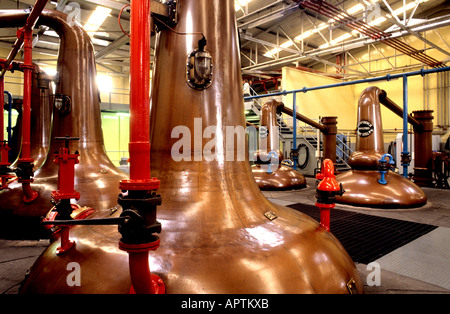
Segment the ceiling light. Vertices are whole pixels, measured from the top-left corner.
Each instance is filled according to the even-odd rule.
[[[251,0],[235,0],[235,11],[238,11],[247,5]]]
[[[84,29],[91,35],[97,31],[104,22],[109,15],[111,13],[112,9],[103,7],[101,6],[97,6],[93,13],[91,15],[88,20],[84,26]]]
[[[102,75],[97,75],[96,82],[97,80],[98,89],[103,93],[109,93],[111,92],[113,88],[112,83],[112,79],[110,76]]]
[[[345,34],[340,36],[333,40],[332,40],[328,43],[322,45],[318,48],[326,48],[330,46],[332,46],[349,38],[353,36],[349,33],[347,33]]]

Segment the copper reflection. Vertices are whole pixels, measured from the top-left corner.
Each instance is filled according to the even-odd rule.
[[[163,279],[168,293],[349,293],[346,284],[354,278],[358,290],[362,292],[362,283],[354,263],[337,239],[309,217],[286,207],[274,205],[263,196],[254,180],[248,159],[241,161],[226,160],[225,126],[245,126],[237,32],[233,0],[180,0],[178,14],[179,20],[174,29],[179,32],[203,32],[208,41],[206,48],[214,59],[214,74],[212,86],[202,91],[194,90],[186,82],[186,55],[197,46],[200,35],[181,36],[167,30],[161,32],[157,41],[156,62],[153,79],[151,121],[151,155],[152,175],[161,180],[162,205],[158,207],[158,220],[162,223],[161,244],[157,251],[150,253],[150,269]],[[52,244],[37,261],[25,282],[22,293],[129,293],[130,280],[126,253],[118,251],[119,234],[116,227],[98,226],[85,226],[72,228],[71,237],[77,245],[62,257],[54,255],[58,243]],[[202,118],[200,132],[211,126],[217,126],[215,149],[218,157],[211,161],[197,161],[193,158],[200,152],[192,150],[186,160],[176,162],[171,155],[171,148],[180,138],[172,138],[172,130],[178,126],[185,126],[194,133],[195,118]],[[79,263],[83,273],[81,286],[69,287],[66,283],[68,261]],[[193,134],[190,140],[193,149],[196,139],[204,147],[212,138],[194,139]],[[270,221],[264,214],[270,210],[279,217]],[[92,217],[109,217],[109,212],[96,212]],[[239,149],[235,144],[231,151],[236,155]]]
[[[57,65],[58,79],[56,83],[56,94],[69,96],[71,100],[70,111],[62,112],[53,106],[53,118],[51,132],[51,138],[67,136],[80,137],[80,141],[72,141],[70,151],[78,150],[80,154],[80,162],[75,171],[75,185],[81,196],[78,204],[92,207],[96,209],[110,208],[117,204],[118,182],[127,176],[112,164],[106,154],[103,139],[101,124],[99,94],[96,82],[96,67],[94,57],[94,49],[89,36],[82,27],[71,21],[66,14],[58,11],[44,10],[37,24],[47,26],[55,30],[60,37],[60,45]],[[31,185],[32,189],[39,192],[39,198],[31,204],[25,205],[22,201],[22,186],[16,183],[10,184],[10,189],[0,191],[0,206],[2,215],[6,213],[13,217],[25,216],[39,218],[47,213],[51,207],[50,198],[50,193],[57,189],[57,166],[53,161],[53,152],[59,148],[64,143],[50,139],[47,158],[41,168],[35,172],[34,181]],[[2,10],[0,14],[0,27],[19,27],[23,25],[29,13],[27,10]]]
[[[349,163],[352,169],[335,177],[338,182],[343,184],[345,192],[342,196],[336,196],[336,202],[352,205],[379,208],[405,208],[421,206],[425,204],[427,200],[425,193],[415,184],[409,180],[391,171],[386,174],[387,185],[380,184],[378,180],[381,176],[378,170],[378,162],[384,154],[384,142],[379,97],[382,92],[378,87],[369,87],[360,94],[358,106],[358,127],[357,132],[356,151],[350,156]]]
[[[265,190],[279,190],[298,189],[306,187],[306,179],[301,173],[288,166],[281,164],[283,159],[283,155],[279,148],[279,128],[276,115],[282,111],[284,104],[275,100],[272,100],[265,103],[261,108],[260,133],[260,145],[255,157],[255,163],[252,167],[252,171],[255,179],[260,189]],[[274,152],[276,157],[269,156],[270,152]]]

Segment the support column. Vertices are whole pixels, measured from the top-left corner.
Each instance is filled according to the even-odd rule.
[[[414,127],[414,149],[415,153],[414,166],[414,172],[413,179],[416,184],[420,186],[433,186],[432,159],[432,144],[433,118],[433,111],[431,110],[413,111],[413,117],[420,122],[421,127]]]

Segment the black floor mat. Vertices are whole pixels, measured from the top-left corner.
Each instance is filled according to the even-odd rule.
[[[358,213],[343,210],[333,209],[330,212],[330,230],[333,234],[342,244],[354,261],[360,263],[367,264],[414,240],[438,227],[429,225],[382,217]],[[320,210],[315,206],[303,204],[294,204],[287,207],[295,209],[311,217],[320,222]]]

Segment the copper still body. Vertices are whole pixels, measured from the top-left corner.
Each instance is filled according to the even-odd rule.
[[[253,178],[248,157],[243,160],[238,158],[245,145],[226,143],[226,126],[244,130],[245,123],[237,29],[235,18],[234,1],[230,0],[179,0],[178,22],[174,30],[189,35],[179,35],[165,28],[158,35],[152,93],[151,116],[151,159],[152,175],[160,180],[162,203],[158,208],[157,217],[161,224],[160,247],[149,255],[150,270],[164,281],[166,293],[175,294],[220,293],[339,293],[362,292],[362,282],[352,260],[337,239],[309,217],[291,209],[271,203],[263,196]],[[55,255],[59,240],[52,244],[35,263],[24,283],[21,293],[129,293],[131,284],[126,253],[118,249],[120,235],[115,226],[80,226],[70,229],[70,238],[77,244],[62,256]],[[213,61],[213,78],[209,86],[192,87],[187,81],[186,58],[196,48],[201,37],[197,32],[202,32],[208,41],[202,52],[209,53]],[[66,267],[68,262],[78,262],[82,270],[81,286],[68,286],[66,282],[67,272]],[[87,218],[118,217],[118,212],[98,211]],[[185,138],[180,160],[175,161],[173,153],[181,153],[181,147],[175,144]],[[213,138],[214,145],[208,149],[215,157],[207,160],[204,153]],[[211,129],[216,131],[204,137]]]
[[[80,152],[80,162],[75,171],[76,187],[82,196],[78,203],[83,206],[89,206],[95,209],[102,209],[111,208],[117,205],[117,196],[119,192],[117,182],[127,176],[113,165],[106,154],[101,126],[99,91],[96,82],[96,69],[94,57],[94,49],[89,36],[82,27],[71,21],[66,14],[58,11],[44,10],[39,19],[38,24],[47,26],[55,30],[60,37],[60,46],[57,65],[58,78],[56,84],[55,96],[52,100],[52,120],[51,129],[46,138],[45,134],[50,128],[50,119],[38,122],[47,124],[41,126],[44,133],[38,134],[43,138],[31,137],[39,143],[35,147],[46,143],[49,152],[43,159],[42,152],[35,152],[32,157],[36,159],[35,167],[40,166],[34,174],[34,181],[30,187],[39,193],[38,198],[31,203],[25,204],[22,199],[23,192],[21,184],[13,183],[7,189],[0,191],[0,214],[4,217],[2,221],[7,224],[10,217],[26,217],[38,220],[48,212],[52,206],[51,201],[51,192],[57,190],[58,176],[58,166],[54,163],[53,152],[64,145],[63,141],[52,140],[56,137],[70,136],[79,138],[79,141],[73,141],[70,145],[70,150]],[[2,10],[0,14],[0,27],[14,27],[23,25],[29,14],[29,10]]]
[[[252,171],[257,184],[261,190],[279,190],[300,189],[306,187],[306,179],[301,173],[288,166],[281,163],[283,159],[283,154],[279,148],[279,129],[277,119],[277,114],[280,113],[284,106],[284,104],[275,100],[272,100],[265,103],[261,109],[260,135],[260,145],[259,149],[256,153],[255,159],[255,163],[252,167]],[[265,128],[265,132],[261,133],[261,128]]]
[[[383,130],[381,117],[380,102],[380,95],[383,91],[376,87],[369,87],[361,93],[358,105],[358,125],[356,147],[355,152],[350,156],[349,163],[352,169],[337,176],[336,180],[344,185],[345,193],[341,196],[336,196],[336,202],[351,205],[378,208],[408,208],[421,206],[425,204],[427,200],[425,193],[415,184],[406,178],[392,171],[388,171],[385,175],[386,185],[379,182],[381,175],[379,168],[380,161],[385,153],[384,148]]]

